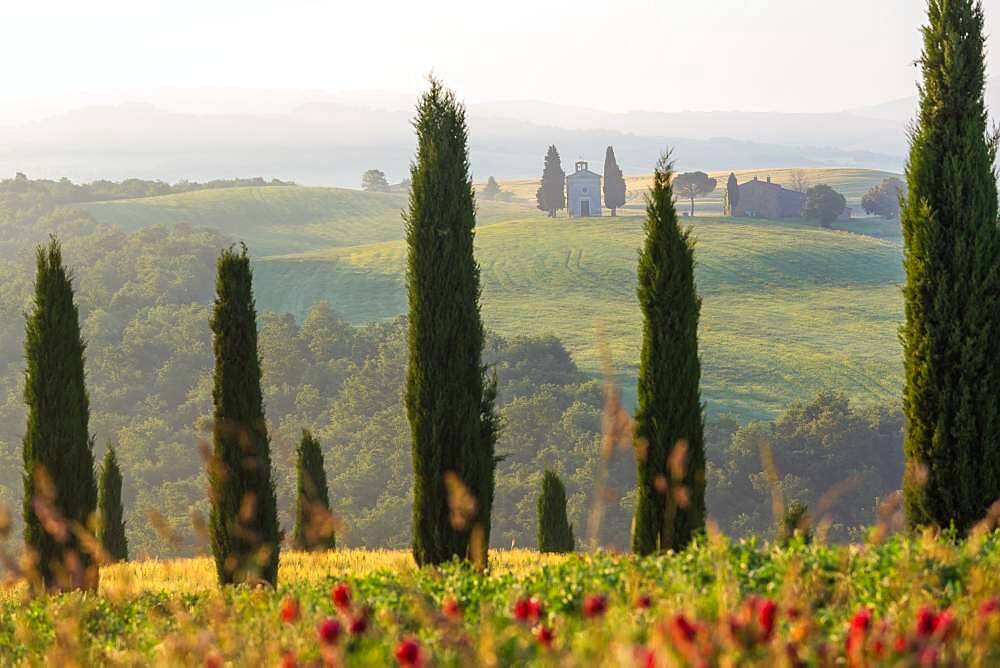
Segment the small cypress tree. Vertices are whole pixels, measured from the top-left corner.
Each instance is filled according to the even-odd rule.
[[[541,553],[566,553],[573,552],[575,548],[575,543],[572,526],[568,521],[566,506],[566,497],[565,488],[557,474],[550,470],[546,470],[543,475],[541,492],[537,500],[538,516],[538,548]]]
[[[223,251],[218,259],[216,294],[211,322],[215,361],[213,395],[214,408],[213,457],[209,470],[212,503],[210,517],[211,542],[220,584],[264,581],[272,585],[276,583],[280,544],[274,485],[272,480],[269,442],[260,383],[261,376],[255,306],[252,288],[252,272],[247,250],[244,245],[240,253],[231,248]]]
[[[331,520],[328,490],[323,456],[319,444],[308,430],[304,429],[297,453],[297,492],[296,519],[293,534],[293,541],[298,549],[309,551],[320,550],[330,550],[335,548],[335,536]]]
[[[740,194],[737,179],[734,173],[731,173],[728,178],[727,185],[727,208],[726,215],[733,216],[738,212]]]
[[[624,206],[626,199],[626,185],[622,171],[616,161],[613,147],[608,145],[604,165],[604,181],[603,185],[605,206],[611,210],[611,216],[615,218],[617,208]]]
[[[550,217],[555,217],[558,210],[565,208],[566,204],[566,176],[561,166],[561,160],[555,145],[550,145],[545,157],[542,180],[536,194],[536,198],[538,209],[546,211]]]
[[[36,253],[36,276],[33,303],[26,317],[25,353],[26,365],[24,397],[27,405],[27,421],[23,439],[24,537],[26,546],[36,559],[36,586],[51,589],[75,587],[95,588],[98,580],[98,567],[91,550],[80,540],[79,530],[91,527],[97,507],[97,488],[94,473],[93,445],[89,433],[89,401],[85,385],[84,355],[85,345],[80,334],[78,309],[74,301],[71,277],[63,266],[60,243],[53,238],[47,246],[39,246]]]
[[[479,307],[479,268],[474,257],[475,204],[469,171],[467,130],[464,109],[439,81],[432,79],[430,89],[419,101],[415,123],[418,143],[417,157],[411,169],[411,194],[405,222],[408,249],[407,282],[409,305],[408,333],[409,355],[405,391],[405,405],[411,430],[414,473],[413,554],[418,565],[443,563],[455,556],[467,558],[474,523],[482,526],[492,498],[494,457],[493,442],[484,442],[484,421],[492,412],[492,401],[484,397],[484,371],[482,367],[483,330]]]
[[[632,547],[637,554],[646,555],[660,550],[681,549],[704,527],[705,505],[705,469],[703,408],[700,397],[700,362],[698,352],[697,330],[701,303],[695,288],[693,246],[689,229],[683,231],[678,224],[671,183],[672,167],[668,153],[661,158],[655,170],[653,186],[647,200],[646,239],[638,261],[638,298],[644,316],[642,345],[637,387],[637,406],[635,420],[635,439],[638,457],[638,492]]]
[[[128,551],[122,502],[122,477],[114,447],[109,445],[101,467],[99,479],[99,498],[98,502],[99,514],[99,540],[108,557],[115,562],[128,561]]]
[[[984,516],[1000,495],[1000,371],[997,343],[1000,332],[1000,237],[997,230],[997,175],[995,171],[996,143],[987,133],[987,113],[984,102],[985,66],[984,17],[981,2],[969,0],[928,0],[928,23],[923,29],[922,78],[918,117],[911,134],[911,149],[907,167],[908,197],[901,213],[906,279],[904,288],[905,322],[901,331],[905,368],[904,409],[908,423],[904,443],[907,464],[903,495],[909,521],[914,527],[927,525],[954,526],[963,534]]]

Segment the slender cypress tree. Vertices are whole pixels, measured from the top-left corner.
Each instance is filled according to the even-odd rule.
[[[216,295],[211,323],[215,361],[213,396],[214,405],[213,458],[209,470],[212,504],[210,516],[211,542],[220,584],[264,581],[272,585],[276,583],[280,545],[274,485],[272,480],[269,442],[260,383],[261,372],[257,341],[257,328],[250,262],[245,245],[239,253],[231,248],[223,251],[218,259]]]
[[[635,426],[638,466],[638,494],[632,547],[636,553],[644,555],[663,550],[684,548],[704,525],[705,458],[703,440],[703,408],[700,397],[700,362],[698,352],[697,330],[701,303],[695,288],[693,246],[689,229],[683,231],[678,224],[671,183],[672,166],[667,153],[660,159],[654,174],[654,182],[647,201],[646,239],[638,261],[638,298],[644,317]]]
[[[605,206],[611,210],[611,217],[616,216],[616,209],[625,205],[626,197],[626,184],[621,170],[616,161],[613,147],[608,145],[604,165],[604,181],[603,185]]]
[[[904,405],[908,425],[904,445],[908,464],[903,489],[908,519],[913,526],[954,524],[961,533],[968,530],[1000,496],[1000,290],[1000,241],[997,230],[996,141],[987,134],[987,115],[984,102],[985,66],[982,3],[971,0],[929,0],[927,25],[923,28],[922,79],[918,117],[911,134],[911,150],[907,167],[908,197],[901,215],[904,244],[905,288],[905,322],[901,330],[905,372]]]
[[[128,551],[122,502],[122,477],[114,447],[109,445],[100,470],[98,503],[99,513],[99,540],[108,557],[114,562],[128,561]]]
[[[545,157],[542,180],[536,194],[537,208],[546,211],[550,217],[555,217],[557,211],[566,207],[566,175],[561,166],[561,160],[555,145],[550,145]]]
[[[572,526],[568,521],[566,507],[566,497],[565,488],[557,474],[550,470],[546,470],[543,476],[541,492],[537,500],[538,514],[538,548],[541,553],[566,553],[573,552],[575,548],[575,543]]]
[[[331,521],[328,489],[323,456],[319,444],[308,430],[303,430],[301,439],[297,452],[297,493],[296,518],[293,535],[294,543],[298,549],[309,551],[335,549],[335,536]]]
[[[494,458],[492,442],[484,442],[484,416],[492,414],[492,401],[484,400],[484,373],[481,360],[484,335],[479,312],[479,268],[474,258],[475,207],[469,170],[465,110],[438,80],[431,79],[430,90],[420,98],[415,122],[418,144],[417,157],[411,169],[411,191],[408,211],[404,215],[408,248],[409,356],[404,400],[411,429],[414,472],[413,551],[417,564],[433,564],[469,555],[471,521],[482,525],[482,518],[468,517],[467,505],[456,499],[455,479],[471,495],[480,512],[491,504]]]
[[[738,210],[739,200],[740,196],[738,183],[735,174],[731,173],[728,178],[727,185],[727,205],[728,209],[724,214],[731,216],[735,215]]]
[[[26,366],[24,398],[27,405],[27,422],[23,439],[24,529],[25,544],[36,560],[36,586],[48,588],[97,587],[98,571],[95,556],[80,539],[80,530],[90,528],[96,519],[97,490],[94,472],[93,445],[89,433],[89,401],[85,385],[84,354],[85,346],[80,334],[78,310],[74,300],[71,277],[63,266],[60,243],[53,238],[47,246],[39,246],[36,253],[36,275],[34,299],[26,320],[25,354]]]

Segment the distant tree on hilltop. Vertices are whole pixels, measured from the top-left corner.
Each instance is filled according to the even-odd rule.
[[[891,177],[883,180],[881,184],[872,187],[862,198],[862,208],[870,215],[877,215],[888,220],[895,219],[900,213],[900,198],[904,193],[905,185],[897,178]]]
[[[737,179],[734,173],[730,173],[727,181],[726,194],[726,209],[725,214],[731,216],[738,211],[740,193]]]
[[[806,194],[806,201],[803,215],[806,219],[818,221],[821,226],[829,228],[835,220],[843,214],[846,206],[846,198],[825,183],[809,188]]]
[[[566,207],[565,174],[562,168],[559,154],[555,146],[551,145],[548,149],[545,159],[542,180],[536,195],[537,206],[541,210],[548,212],[549,217],[555,217],[557,211]]]
[[[605,206],[611,210],[612,217],[616,216],[616,211],[618,207],[624,206],[626,199],[626,185],[622,171],[616,161],[613,147],[608,145],[604,165],[604,194]]]
[[[807,193],[811,185],[811,182],[806,171],[802,169],[793,169],[790,173],[790,181],[791,189],[804,194]]]
[[[685,173],[679,175],[673,179],[673,190],[678,196],[690,200],[690,214],[694,217],[694,202],[696,198],[710,193],[715,190],[717,183],[716,179],[710,177],[704,172],[697,171]]]
[[[491,200],[496,199],[500,192],[500,188],[497,182],[493,176],[490,176],[485,187],[483,189],[478,195],[484,199]]]
[[[361,181],[362,189],[368,192],[390,192],[390,186],[385,175],[381,170],[375,169],[370,169],[363,173]]]

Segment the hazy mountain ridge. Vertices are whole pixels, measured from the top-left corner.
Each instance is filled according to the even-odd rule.
[[[377,167],[397,182],[406,176],[413,151],[412,110],[403,107],[403,94],[358,93],[341,96],[315,91],[262,91],[260,104],[254,104],[254,90],[220,91],[187,98],[181,93],[77,108],[30,123],[0,127],[0,175],[22,170],[30,175],[88,181],[97,178],[211,179],[251,173],[270,178],[292,179],[302,184],[329,184],[356,187],[363,170]],[[471,156],[475,177],[528,178],[538,173],[546,145],[557,144],[567,169],[579,157],[599,165],[607,145],[613,145],[625,173],[646,173],[665,147],[673,147],[678,168],[710,170],[775,166],[851,166],[899,171],[906,147],[902,124],[848,114],[779,114],[732,112],[628,112],[619,114],[536,102],[495,102],[469,105]]]

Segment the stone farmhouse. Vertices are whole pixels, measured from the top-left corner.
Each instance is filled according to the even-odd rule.
[[[797,218],[801,216],[805,206],[806,194],[784,188],[780,185],[772,183],[769,175],[766,181],[760,181],[756,176],[752,180],[739,185],[739,199],[737,207],[732,212],[732,217],[745,217],[770,219]]]
[[[588,170],[587,161],[577,161],[575,165],[575,171],[566,177],[567,210],[571,217],[602,216],[601,205],[601,176]]]

